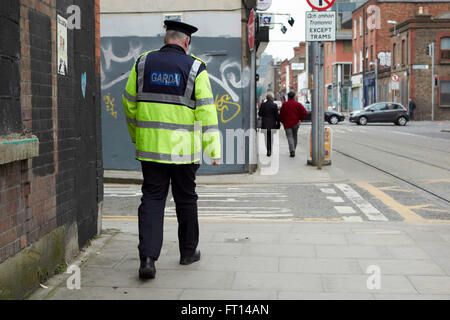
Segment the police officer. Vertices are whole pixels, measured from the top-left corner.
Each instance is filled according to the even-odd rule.
[[[156,272],[155,263],[159,258],[163,241],[163,226],[165,205],[170,183],[175,202],[179,228],[178,232],[180,256],[180,264],[188,265],[200,260],[201,253],[198,249],[199,233],[196,186],[195,179],[203,151],[212,160],[212,164],[216,166],[220,165],[221,147],[217,113],[205,62],[193,56],[187,54],[192,34],[199,30],[196,27],[176,21],[165,21],[166,33],[164,41],[165,45],[159,50],[145,53],[138,58],[131,72],[123,97],[123,101],[128,127],[132,141],[136,144],[136,157],[141,163],[144,180],[142,188],[143,196],[139,211],[139,251],[141,263],[138,276],[142,279],[154,279]]]

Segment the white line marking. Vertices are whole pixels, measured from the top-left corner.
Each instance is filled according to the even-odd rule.
[[[345,206],[335,206],[334,208],[339,212],[337,213],[344,214],[355,214],[356,212],[354,208],[353,207]]]
[[[336,184],[336,187],[342,191],[348,199],[349,199],[366,215],[369,220],[374,221],[389,221],[379,210],[374,207],[353,189],[349,185],[343,184]]]
[[[341,197],[327,197],[328,200],[334,203],[343,203],[345,202],[343,198]]]
[[[324,188],[320,189],[323,193],[328,194],[336,194],[336,191],[334,189],[328,188]]]
[[[346,222],[363,222],[363,219],[361,217],[357,216],[346,216],[348,217],[343,217],[343,220]]]

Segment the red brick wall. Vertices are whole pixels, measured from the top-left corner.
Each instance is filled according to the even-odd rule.
[[[395,26],[386,22],[390,20],[396,21],[399,24],[415,16],[418,12],[420,7],[424,7],[424,13],[428,13],[434,17],[443,13],[450,11],[450,3],[430,3],[425,1],[416,3],[402,2],[391,2],[393,3],[379,2],[376,0],[369,1],[363,6],[353,12],[353,21],[358,21],[357,39],[353,41],[353,51],[357,53],[359,62],[359,54],[360,50],[363,50],[363,55],[365,60],[367,47],[369,50],[369,61],[370,59],[370,49],[372,45],[374,48],[374,57],[380,52],[391,52],[392,50],[390,36],[391,34],[390,29]],[[367,8],[371,5],[377,5],[381,11],[381,29],[371,31],[367,30],[367,22],[366,18],[367,14]],[[363,32],[363,37],[359,37],[359,17],[364,16],[363,25],[367,32]],[[365,46],[363,46],[364,38],[365,36]],[[358,67],[357,72],[359,74],[359,65]]]
[[[32,74],[33,62],[31,58],[33,49],[30,40],[30,15],[37,15],[50,21],[50,31],[46,30],[50,37],[51,45],[45,53],[49,53],[51,76],[48,80],[51,84],[49,103],[45,102],[46,110],[50,110],[49,118],[53,129],[45,133],[45,139],[51,139],[54,143],[48,153],[48,161],[36,161],[36,158],[7,164],[0,166],[0,264],[26,247],[32,244],[67,221],[77,221],[77,204],[72,202],[70,207],[59,212],[70,211],[71,219],[58,218],[57,183],[58,175],[60,185],[68,185],[66,194],[72,199],[76,198],[74,183],[73,179],[68,179],[60,167],[62,163],[59,158],[58,142],[62,141],[67,144],[73,144],[76,132],[70,127],[58,138],[59,128],[66,123],[67,114],[75,115],[75,108],[79,108],[79,103],[72,103],[73,99],[71,94],[80,96],[81,92],[79,84],[80,75],[73,61],[74,52],[69,52],[69,73],[71,78],[65,77],[64,81],[69,81],[68,87],[61,86],[60,91],[65,93],[65,100],[58,105],[58,88],[60,80],[57,74],[57,52],[56,41],[57,31],[56,12],[57,0],[20,0],[20,31],[21,53],[20,64],[21,102],[22,124],[25,131],[33,133],[39,125],[40,105],[35,105],[36,92],[33,92],[33,87],[40,84],[38,78],[33,79]],[[100,57],[100,35],[99,27],[100,23],[99,0],[95,0],[95,61],[98,81],[88,79],[94,83],[98,83],[96,88],[88,88],[99,97]],[[98,110],[98,123],[100,123],[100,105],[97,99],[96,104],[89,105],[91,110]],[[48,162],[52,162],[52,170],[46,170],[44,174],[38,173],[40,168],[48,167]],[[95,183],[101,177],[86,175]],[[72,172],[81,163],[72,162]],[[69,35],[76,31],[79,36],[84,30],[68,31]],[[35,32],[40,33],[39,26],[35,26]],[[66,0],[67,4],[72,5],[73,1]],[[97,205],[91,211],[97,213]],[[41,155],[42,157],[43,144],[41,139]],[[75,155],[76,149],[68,150]],[[85,167],[91,164],[82,162]],[[101,130],[97,130],[97,135],[101,134]],[[86,36],[86,41],[93,42]],[[91,195],[94,199],[97,194]],[[77,81],[70,82],[72,78]],[[91,218],[96,221],[96,216]],[[98,199],[102,200],[99,194]]]

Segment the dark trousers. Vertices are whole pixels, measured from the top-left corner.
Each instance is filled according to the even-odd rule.
[[[285,129],[288,142],[289,145],[289,149],[291,154],[295,154],[298,143],[298,132],[300,127],[301,126],[297,125],[293,127],[288,129]]]
[[[268,153],[271,152],[272,152],[272,141],[273,131],[275,130],[269,129],[263,129],[263,131],[266,137],[266,148]]]
[[[139,251],[141,259],[149,257],[157,261],[160,255],[163,241],[164,212],[170,183],[172,186],[172,192],[176,206],[176,210],[179,227],[178,231],[179,247],[181,256],[190,256],[194,254],[199,242],[199,230],[197,200],[195,177],[200,165],[196,164],[181,165],[163,164],[141,161],[144,180],[142,188],[143,197],[141,206],[139,208]]]

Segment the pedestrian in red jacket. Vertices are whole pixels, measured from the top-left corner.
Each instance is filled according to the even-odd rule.
[[[290,157],[294,159],[297,146],[298,138],[298,132],[301,122],[307,117],[307,112],[303,105],[299,103],[295,100],[296,95],[295,92],[289,92],[288,97],[288,101],[284,103],[281,109],[279,118],[281,123],[283,123],[288,141],[289,145],[290,153]]]

